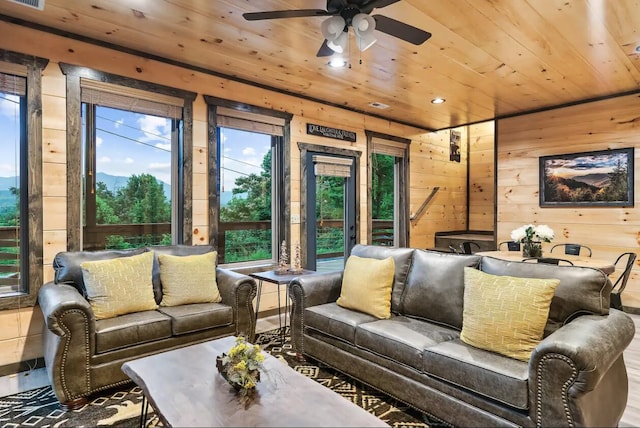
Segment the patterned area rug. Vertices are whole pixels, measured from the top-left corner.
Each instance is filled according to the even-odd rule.
[[[128,387],[107,391],[94,398],[80,410],[65,412],[59,409],[57,400],[49,386],[6,397],[0,398],[0,427],[70,427],[93,426],[138,427],[142,404],[142,390],[132,383]],[[364,385],[325,366],[314,361],[298,362],[290,344],[288,334],[285,335],[285,341],[282,345],[280,330],[277,329],[259,334],[255,342],[272,355],[284,361],[295,370],[329,388],[375,415],[393,427],[429,427],[424,421],[421,413]],[[146,426],[153,427],[161,425],[151,410]]]

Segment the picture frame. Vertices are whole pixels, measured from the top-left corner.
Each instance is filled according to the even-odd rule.
[[[628,207],[634,207],[634,148],[622,148],[616,149],[545,156],[539,158],[539,202],[541,207],[609,207],[613,206]]]

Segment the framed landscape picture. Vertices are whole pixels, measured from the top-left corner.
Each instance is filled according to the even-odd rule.
[[[539,194],[540,206],[551,207],[580,206],[626,206],[630,207],[634,205],[634,148],[628,148],[539,157],[540,185],[540,190]]]

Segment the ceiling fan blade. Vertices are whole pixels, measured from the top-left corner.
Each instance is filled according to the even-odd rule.
[[[367,3],[363,4],[360,8],[361,12],[364,13],[369,14],[374,9],[378,8],[382,8],[398,2],[401,0],[369,0]]]
[[[270,11],[256,12],[244,13],[243,16],[246,20],[250,21],[272,19],[286,18],[305,17],[322,16],[326,16],[331,15],[327,11],[319,9],[302,9],[298,10],[290,10]]]
[[[431,33],[410,25],[382,15],[372,15],[376,22],[376,30],[383,32],[390,35],[401,39],[416,45],[420,45],[431,37]]]
[[[330,56],[334,54],[334,51],[327,45],[327,41],[326,38],[318,51],[316,56],[319,57],[323,57]]]

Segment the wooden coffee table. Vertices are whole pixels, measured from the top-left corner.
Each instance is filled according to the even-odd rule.
[[[246,406],[232,388],[222,377],[216,369],[216,357],[232,348],[235,337],[228,337],[182,348],[131,361],[123,364],[122,369],[143,391],[146,399],[150,402],[164,426],[189,427],[236,426],[291,426],[295,427],[318,426],[353,427],[388,426],[381,420],[345,398],[290,368],[286,363],[267,354],[254,399]]]

